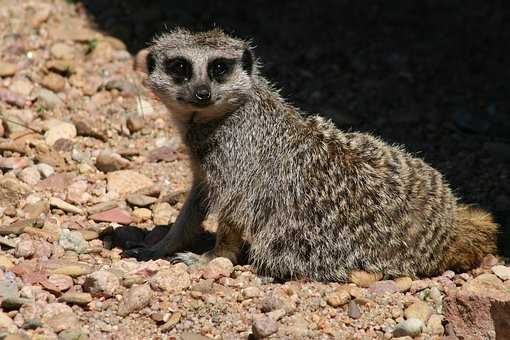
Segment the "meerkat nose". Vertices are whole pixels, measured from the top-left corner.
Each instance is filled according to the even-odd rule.
[[[199,101],[204,102],[210,100],[211,96],[210,88],[206,85],[200,85],[195,89],[194,94],[195,98]]]

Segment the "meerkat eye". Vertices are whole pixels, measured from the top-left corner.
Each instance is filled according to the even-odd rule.
[[[184,81],[190,79],[192,70],[191,64],[186,59],[182,58],[172,58],[174,59],[169,59],[165,61],[165,72],[171,76],[178,81]]]
[[[233,62],[229,60],[221,58],[220,58],[213,60],[209,65],[208,69],[210,77],[215,80],[220,81],[224,79],[224,78],[231,70]]]

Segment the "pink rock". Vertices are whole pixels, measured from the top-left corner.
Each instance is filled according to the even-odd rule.
[[[175,148],[166,146],[162,146],[154,149],[150,151],[146,157],[147,162],[155,162],[162,161],[169,162],[174,160],[177,158],[177,154]]]
[[[106,222],[112,222],[122,224],[128,224],[132,223],[132,219],[129,213],[119,208],[115,208],[110,210],[109,210],[91,215],[90,218],[95,221]]]
[[[57,173],[59,174],[54,174],[43,180],[39,182],[36,186],[37,189],[44,190],[48,190],[56,192],[62,192],[67,189],[70,184],[72,180],[72,176],[67,174]]]
[[[369,291],[377,295],[382,295],[386,293],[387,293],[391,294],[399,291],[398,288],[393,280],[382,280],[384,281],[379,281],[375,282],[368,287]]]
[[[444,303],[444,315],[449,324],[453,329],[457,337],[464,339],[510,339],[510,292],[506,286],[495,275],[489,274],[483,274],[466,283],[457,293],[447,296]]]
[[[27,101],[27,98],[21,94],[17,93],[4,89],[0,89],[0,101],[2,101],[15,106],[22,108],[26,105]]]
[[[221,277],[229,277],[233,270],[233,265],[230,260],[226,258],[219,257],[210,261],[204,269],[203,276],[206,279],[211,279],[215,280]]]
[[[31,164],[31,163],[27,158],[21,157],[8,157],[4,158],[0,158],[0,169],[11,170],[21,169],[25,168]]]

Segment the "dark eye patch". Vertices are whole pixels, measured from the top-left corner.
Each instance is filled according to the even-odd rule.
[[[177,57],[175,58],[167,59],[164,63],[165,72],[173,78],[177,82],[183,82],[191,79],[192,75],[192,66],[190,62],[186,59],[181,57]]]
[[[228,76],[231,73],[235,63],[235,60],[223,58],[217,58],[208,63],[208,74],[211,79],[219,82],[223,82]]]

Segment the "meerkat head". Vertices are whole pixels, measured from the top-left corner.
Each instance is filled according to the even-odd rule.
[[[248,42],[230,37],[219,29],[195,34],[181,28],[169,33],[164,34],[155,40],[147,57],[147,69],[149,73],[148,85],[158,96],[171,112],[174,118],[181,122],[205,122],[219,118],[239,108],[250,97],[252,88],[252,77],[256,69],[252,50]]]

